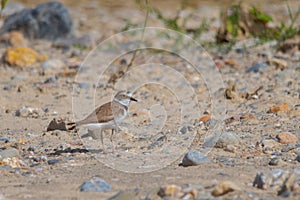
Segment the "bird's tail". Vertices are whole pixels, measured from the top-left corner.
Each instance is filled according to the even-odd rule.
[[[76,127],[76,123],[74,122],[69,122],[71,123],[67,123],[67,129],[70,130],[74,130]]]

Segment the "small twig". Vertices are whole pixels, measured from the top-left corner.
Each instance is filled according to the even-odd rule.
[[[144,22],[142,35],[141,39],[141,43],[142,42],[144,38],[145,28],[148,21],[149,13],[149,11],[148,0],[145,0],[145,2],[147,9],[146,17]],[[138,49],[135,49],[133,53],[133,55],[128,65],[127,66],[126,71],[128,71],[131,66],[132,66],[136,56]]]

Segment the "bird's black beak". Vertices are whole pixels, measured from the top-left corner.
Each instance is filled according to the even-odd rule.
[[[138,100],[132,97],[130,97],[130,100],[133,101],[138,102]]]

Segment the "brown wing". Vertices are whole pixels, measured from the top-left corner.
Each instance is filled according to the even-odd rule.
[[[82,125],[90,123],[101,123],[113,120],[114,118],[114,117],[111,106],[112,106],[112,103],[110,102],[108,102],[96,108],[94,112],[93,112],[84,119],[80,121],[76,122],[76,125]]]

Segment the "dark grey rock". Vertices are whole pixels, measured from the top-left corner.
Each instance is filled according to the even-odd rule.
[[[32,108],[28,106],[23,106],[23,107],[17,110],[15,114],[16,116],[21,117],[31,117],[36,118],[43,115],[44,113],[44,111],[42,109],[38,108]]]
[[[47,162],[49,165],[53,165],[58,163],[59,162],[61,161],[58,159],[50,159],[52,160],[48,160]]]
[[[277,166],[281,163],[281,159],[277,157],[274,157],[276,158],[272,158],[269,162],[269,165],[273,166]]]
[[[188,152],[184,157],[182,161],[181,165],[186,167],[188,166],[192,166],[199,165],[205,163],[209,163],[210,161],[210,159],[206,157],[206,155],[200,152],[191,150],[191,151]]]
[[[89,180],[83,183],[80,187],[80,191],[89,192],[109,192],[111,190],[111,186],[109,184],[99,177],[94,177]]]
[[[13,89],[15,86],[11,85],[7,85],[3,87],[3,91],[4,90],[8,91]]]
[[[56,78],[54,77],[51,77],[47,78],[44,82],[45,84],[52,83],[56,83]]]
[[[187,127],[185,126],[183,126],[180,130],[181,133],[184,134],[187,132]]]
[[[300,161],[300,152],[298,152],[297,155],[296,159],[299,163]]]
[[[6,32],[15,31],[19,31],[23,32],[24,36],[31,39],[42,39],[53,40],[62,37],[66,37],[70,35],[72,31],[72,20],[69,14],[68,10],[62,3],[56,2],[49,2],[47,3],[39,4],[38,6],[32,9],[23,9],[22,11],[15,13],[11,15],[6,18],[2,27],[0,30],[0,35]]]
[[[0,141],[4,141],[2,142],[6,143],[10,142],[10,139],[2,137],[0,137]]]
[[[36,148],[35,146],[29,146],[27,150],[27,151],[31,151],[34,152]]]
[[[262,62],[263,63],[258,63],[248,68],[247,67],[246,73],[253,72],[258,72],[263,70],[267,68],[268,66],[266,63]]]
[[[4,150],[0,150],[0,157],[1,159],[15,157],[19,155],[19,151],[17,149],[13,148],[9,147],[11,148],[8,148]]]

